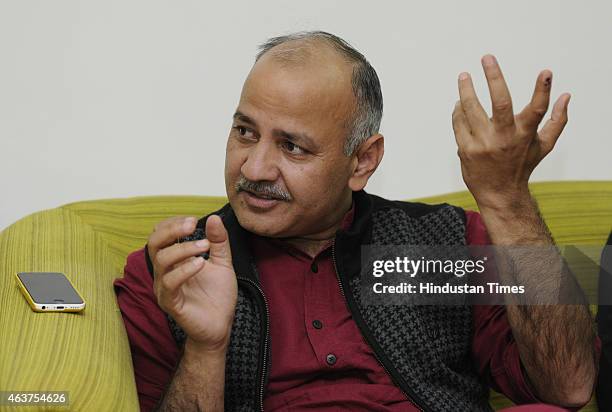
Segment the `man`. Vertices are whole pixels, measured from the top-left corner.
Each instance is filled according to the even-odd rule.
[[[378,131],[382,114],[382,96],[376,72],[363,56],[339,37],[323,32],[306,32],[271,39],[264,44],[245,82],[227,142],[225,176],[228,205],[203,219],[176,217],[157,224],[144,249],[129,255],[124,279],[116,281],[118,299],[130,340],[141,408],[164,410],[342,410],[401,411],[488,410],[488,387],[493,386],[518,403],[549,403],[571,407],[584,405],[590,399],[596,376],[593,324],[586,304],[559,307],[477,306],[472,307],[390,306],[375,308],[364,306],[360,294],[360,253],[362,245],[414,244],[455,246],[486,243],[549,245],[553,242],[526,187],[531,171],[552,148],[567,120],[568,95],[562,95],[553,107],[552,117],[538,134],[537,128],[548,108],[552,74],[546,70],[539,75],[531,103],[514,117],[509,93],[494,57],[482,58],[493,103],[492,120],[482,110],[467,72],[459,75],[459,99],[452,117],[465,182],[477,200],[482,216],[450,206],[391,201],[367,194],[363,189],[383,158],[385,138]],[[205,240],[176,243],[177,239],[191,234],[197,228],[205,230]],[[517,271],[522,283],[537,290],[539,283],[525,275],[520,263]],[[208,252],[208,260],[196,256]]]
[[[600,370],[597,388],[597,396],[598,406],[601,411],[612,410],[612,395],[609,390],[612,386],[612,307],[609,303],[612,295],[612,231],[602,252],[600,264],[601,268],[599,277],[598,292],[600,304],[598,308],[597,317],[598,334],[601,339],[602,345],[599,370]]]

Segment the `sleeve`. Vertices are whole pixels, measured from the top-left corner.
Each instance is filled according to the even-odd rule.
[[[534,403],[544,403],[537,396],[521,361],[517,343],[513,336],[511,327],[508,320],[505,307],[500,305],[473,305],[473,329],[472,355],[478,372],[493,389],[503,394],[517,404]],[[466,244],[471,245],[483,245],[492,244],[479,214],[472,211],[466,211]],[[595,343],[596,351],[600,350],[601,344],[598,337]]]
[[[602,342],[602,351],[599,366],[599,378],[597,388],[597,396],[600,410],[612,410],[612,394],[609,388],[612,388],[612,306],[601,303],[604,302],[609,302],[612,295],[612,231],[607,241],[607,245],[601,255],[598,293],[599,297],[599,302],[597,317],[598,332]]]
[[[145,258],[145,248],[129,254],[124,270],[124,277],[115,280],[113,284],[129,341],[140,406],[142,411],[152,410],[157,404],[163,395],[173,376],[180,359],[180,351],[170,331],[166,315],[158,305],[153,289],[153,279],[149,272]]]

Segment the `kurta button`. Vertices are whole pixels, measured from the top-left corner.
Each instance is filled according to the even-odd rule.
[[[311,270],[313,273],[317,273],[318,271],[318,266],[316,262],[312,262],[311,266]]]
[[[319,320],[314,320],[312,323],[313,327],[317,329],[321,329],[323,326],[322,322]]]
[[[336,363],[337,359],[335,355],[331,353],[326,356],[326,360],[327,364],[332,366]]]

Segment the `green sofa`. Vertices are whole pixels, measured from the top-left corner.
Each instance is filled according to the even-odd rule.
[[[0,312],[0,391],[69,391],[70,411],[138,411],[138,403],[128,342],[111,282],[122,275],[126,257],[130,252],[142,247],[156,223],[170,216],[183,215],[203,216],[226,203],[226,197],[182,196],[154,196],[77,202],[29,215],[0,232],[0,301],[2,305]],[[532,192],[538,201],[544,217],[559,244],[602,245],[612,227],[612,181],[538,182],[531,185]],[[22,271],[56,271],[66,273],[86,300],[87,308],[80,314],[58,313],[34,313],[17,290],[14,274]],[[417,200],[429,203],[445,202],[476,210],[475,203],[469,192],[465,191]],[[507,399],[492,392],[492,403],[496,409],[511,405]],[[596,411],[592,401],[584,410]],[[36,410],[32,407],[18,407],[19,411]],[[597,288],[592,283],[588,288]]]

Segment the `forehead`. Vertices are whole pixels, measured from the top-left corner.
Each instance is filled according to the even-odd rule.
[[[352,89],[352,66],[334,53],[324,50],[317,50],[306,58],[293,62],[280,61],[271,54],[265,54],[255,63],[244,84],[239,105],[240,111],[261,121],[268,121],[280,122],[289,127],[309,129],[314,136],[344,129],[354,107],[354,97]]]

